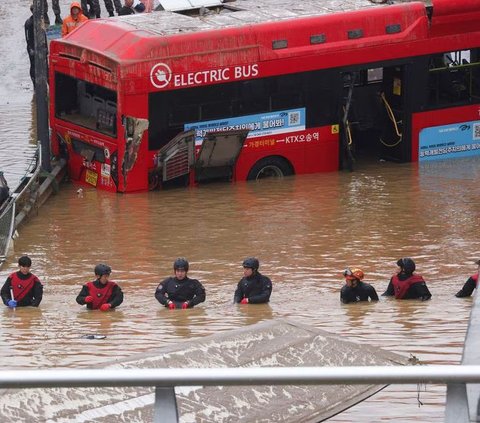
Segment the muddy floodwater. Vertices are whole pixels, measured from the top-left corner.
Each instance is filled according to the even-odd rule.
[[[44,282],[44,299],[39,309],[0,309],[0,364],[3,369],[48,368],[59,367],[78,368],[108,364],[163,346],[272,319],[290,318],[336,334],[344,339],[415,357],[425,364],[456,364],[460,361],[472,300],[453,297],[476,268],[472,261],[480,258],[479,236],[480,218],[480,160],[476,158],[420,165],[379,162],[359,163],[357,171],[299,176],[273,182],[201,185],[196,188],[126,195],[115,195],[67,184],[20,230],[11,255],[0,271],[1,282],[16,269],[16,257],[25,253],[33,257],[32,271]],[[22,24],[29,15],[28,2],[7,0],[0,3],[0,70],[4,79],[0,89],[0,167],[12,187],[19,180],[33,151],[34,108]],[[444,385],[410,386],[391,386],[335,418],[333,422],[443,422],[445,391]],[[361,267],[380,295],[386,288],[398,257],[413,257],[433,294],[432,301],[397,301],[383,297],[375,304],[340,305],[339,297],[344,267]],[[172,261],[179,255],[190,259],[190,276],[201,280],[207,291],[207,301],[191,311],[168,311],[155,300],[154,291],[160,280],[172,274]],[[112,278],[122,286],[126,301],[113,313],[88,312],[74,302],[82,284],[91,279],[94,265],[106,261],[113,269]],[[272,279],[274,287],[270,305],[233,306],[233,291],[242,274],[241,261],[252,254],[261,260],[261,271]],[[104,340],[82,340],[84,334],[105,334]]]

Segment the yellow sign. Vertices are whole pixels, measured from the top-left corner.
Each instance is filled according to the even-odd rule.
[[[95,187],[96,187],[98,180],[98,175],[97,173],[87,169],[86,172],[85,178],[85,182]]]
[[[393,94],[399,96],[401,95],[401,88],[402,90],[401,84],[402,84],[400,79],[398,78],[394,78],[393,83]]]
[[[336,125],[332,125],[331,128],[331,133],[334,134],[338,134],[339,132],[339,126],[337,123]]]

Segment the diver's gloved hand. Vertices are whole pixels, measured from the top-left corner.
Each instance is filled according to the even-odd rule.
[[[108,303],[104,303],[106,304],[102,304],[100,307],[100,310],[103,311],[108,311],[111,307],[112,306]]]
[[[171,302],[169,303],[168,304],[168,308],[171,310],[175,309],[176,307],[175,303]]]
[[[84,301],[86,302],[84,303],[92,303],[93,301],[93,297],[89,295],[90,296],[86,296]]]
[[[189,302],[187,301],[183,303],[182,304],[182,309],[186,309],[189,308]]]
[[[16,300],[12,300],[12,299],[8,301],[7,306],[11,308],[13,308],[17,307],[17,302]]]
[[[243,298],[240,302],[240,304],[248,304],[249,300],[248,302],[248,298]]]

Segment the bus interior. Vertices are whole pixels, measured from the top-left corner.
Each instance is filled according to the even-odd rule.
[[[412,161],[412,143],[411,124],[412,114],[449,107],[461,106],[477,103],[480,99],[480,49],[473,49],[440,53],[427,56],[415,57],[387,64],[352,68],[341,72],[343,87],[340,114],[340,168],[352,170],[358,166],[358,162],[383,160],[397,162]]]

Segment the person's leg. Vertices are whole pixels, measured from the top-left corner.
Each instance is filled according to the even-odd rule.
[[[52,0],[52,8],[56,18],[55,19],[55,24],[57,25],[61,25],[63,21],[62,22],[61,13],[59,2],[59,0]]]
[[[104,0],[105,5],[106,9],[109,14],[110,17],[114,16],[114,9],[113,5],[112,0]]]
[[[83,14],[87,17],[89,17],[89,6],[88,8],[89,1],[87,0],[81,0],[81,6]]]
[[[30,76],[33,84],[35,87],[35,55],[33,55],[29,54],[30,66]]]
[[[99,0],[92,0],[93,8],[95,15],[96,18],[100,18],[101,16],[101,11],[100,7]]]
[[[115,9],[117,13],[118,14],[122,7],[122,4],[120,0],[113,0],[113,1],[115,8]]]

